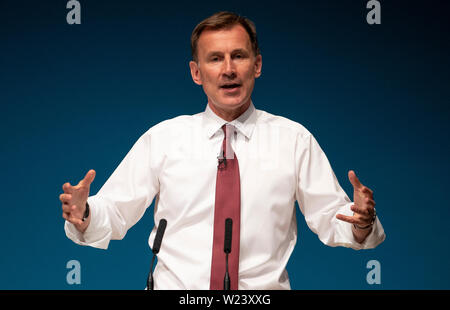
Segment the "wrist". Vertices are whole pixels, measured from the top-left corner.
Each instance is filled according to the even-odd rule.
[[[372,231],[372,225],[365,229],[358,229],[354,223],[352,226],[352,231],[354,238],[358,243],[362,244]]]
[[[373,225],[372,223],[370,224],[369,224],[366,226],[360,226],[356,224],[353,224],[354,228],[358,229],[359,230],[366,230],[370,229]]]

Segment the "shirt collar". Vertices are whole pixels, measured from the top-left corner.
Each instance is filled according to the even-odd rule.
[[[210,138],[225,124],[231,124],[246,137],[250,139],[251,136],[256,123],[257,113],[252,101],[247,109],[247,110],[236,119],[230,122],[227,121],[221,118],[212,111],[208,103],[203,114],[203,127],[208,138]]]

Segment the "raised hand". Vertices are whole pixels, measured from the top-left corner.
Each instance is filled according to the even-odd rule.
[[[351,210],[354,212],[352,216],[348,216],[340,214],[336,215],[337,219],[351,223],[356,225],[356,228],[361,229],[368,229],[373,223],[374,218],[376,214],[375,207],[375,202],[373,198],[373,191],[371,190],[360,182],[354,171],[350,170],[348,174],[349,179],[354,189],[353,199],[354,205],[351,206]]]
[[[75,226],[80,232],[84,232],[89,224],[90,220],[90,215],[86,221],[82,220],[86,208],[86,204],[89,194],[90,186],[93,181],[95,177],[95,170],[89,170],[83,179],[76,186],[72,186],[70,183],[66,183],[62,186],[64,193],[60,195],[60,200],[62,203],[62,208],[63,212],[62,217],[69,222],[75,225]]]

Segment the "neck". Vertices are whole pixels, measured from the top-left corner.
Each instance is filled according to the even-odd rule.
[[[210,102],[208,102],[208,104],[212,111],[221,118],[229,122],[234,120],[235,119],[236,119],[241,115],[249,108],[251,102],[250,98],[246,103],[242,105],[237,108],[225,109],[221,108]]]

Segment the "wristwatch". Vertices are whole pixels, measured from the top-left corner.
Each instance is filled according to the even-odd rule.
[[[90,212],[90,208],[88,203],[86,201],[86,207],[85,211],[83,215],[82,221],[84,222],[89,216]]]

